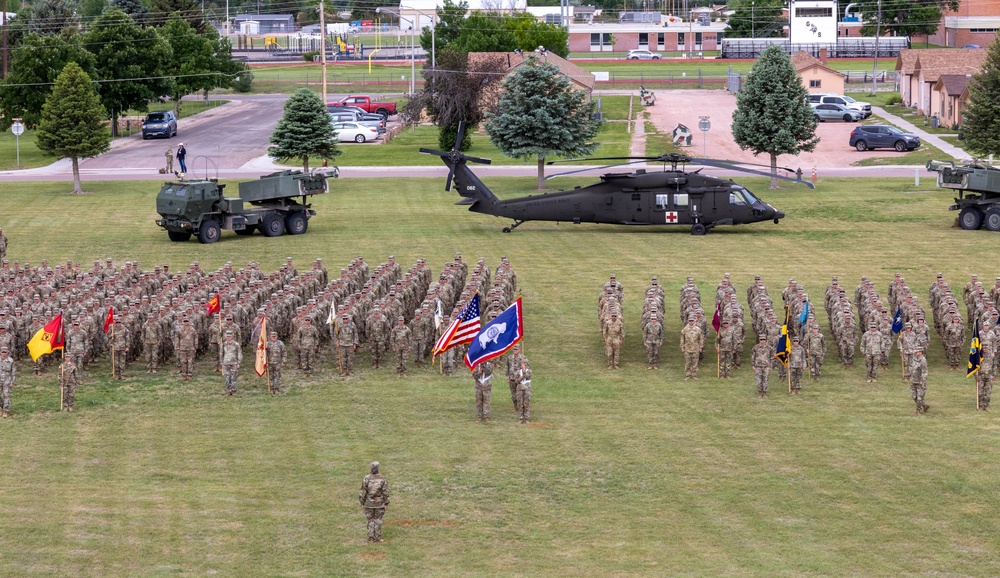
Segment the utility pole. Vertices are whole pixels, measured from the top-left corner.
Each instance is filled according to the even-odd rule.
[[[320,10],[321,53],[322,85],[322,99],[325,107],[328,101],[327,98],[327,65],[326,42],[327,31],[325,25],[325,9],[324,0],[320,0],[319,6]]]
[[[871,94],[873,97],[876,93],[876,88],[878,69],[877,70],[878,60],[878,51],[880,31],[882,0],[878,0],[877,8],[876,27],[876,32],[874,44],[874,60],[873,71],[872,90]]]
[[[755,15],[754,17],[755,9],[755,1],[752,1],[751,6],[751,25],[752,27],[751,38],[755,38]]]
[[[0,71],[0,78],[5,78],[8,72],[8,51],[7,20],[7,0],[2,0],[2,27],[2,71]]]

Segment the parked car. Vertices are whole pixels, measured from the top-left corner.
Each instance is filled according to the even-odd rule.
[[[646,49],[633,49],[628,51],[626,59],[631,60],[657,60],[661,59],[661,55]]]
[[[327,105],[342,106],[357,106],[370,113],[376,113],[382,115],[386,120],[389,116],[397,114],[397,107],[395,102],[376,102],[366,95],[354,96],[350,96],[341,101],[330,103]]]
[[[163,136],[170,138],[177,135],[177,119],[172,111],[168,110],[164,111],[154,111],[148,113],[142,123],[142,136],[144,140],[156,136]]]
[[[369,140],[376,140],[379,136],[376,128],[359,124],[355,122],[340,122],[332,124],[334,129],[340,142],[352,142],[363,143]]]
[[[977,44],[967,44],[962,46],[963,49],[982,49],[982,46]]]
[[[851,131],[849,145],[860,151],[878,148],[893,148],[897,151],[901,152],[915,149],[919,147],[921,143],[918,136],[901,130],[893,126],[887,125],[859,125]]]
[[[379,115],[377,120],[363,120],[361,114],[353,111],[342,111],[340,112],[334,112],[330,113],[331,122],[335,123],[348,122],[354,122],[362,125],[376,128],[378,134],[386,133],[385,122]]]
[[[812,106],[816,120],[823,122],[829,120],[842,120],[846,122],[856,122],[862,119],[863,115],[860,111],[854,110],[838,104],[814,104]]]
[[[848,96],[841,95],[830,93],[811,93],[808,97],[810,104],[837,104],[855,110],[862,112],[864,118],[868,118],[872,113],[871,103],[858,101]]]
[[[361,115],[360,120],[384,120],[383,116],[377,113],[368,113],[361,108],[356,106],[342,105],[336,105],[328,104],[327,107],[328,112],[332,113],[337,112],[356,112]]]

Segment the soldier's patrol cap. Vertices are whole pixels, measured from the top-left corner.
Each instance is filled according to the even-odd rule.
[[[9,350],[7,346],[2,346],[4,347],[0,347],[0,352],[7,353],[9,352]]]
[[[405,323],[405,318],[402,316],[398,316],[397,319],[397,321],[404,321]]]
[[[760,341],[766,341],[766,335],[762,334],[758,337],[759,342]]]
[[[610,278],[616,278],[616,276],[613,272],[610,276]]]
[[[340,316],[344,319],[349,319],[350,317],[348,313],[345,313]]]
[[[226,332],[225,335],[227,337],[234,337],[234,333],[232,332]]]
[[[310,322],[311,324],[312,319],[308,317],[306,317],[303,319],[307,322]]]
[[[116,319],[115,322],[115,324],[121,324],[122,322],[120,319]]]
[[[978,278],[978,275],[977,274],[973,274],[970,276],[974,279]]]
[[[797,337],[793,337],[792,341],[794,342],[798,342],[800,341],[799,337],[795,336]]]
[[[687,321],[692,321],[696,320],[696,316],[693,314],[689,314],[687,319],[689,320]]]
[[[656,282],[658,280],[657,276],[653,275],[651,279],[652,282]]]
[[[686,279],[687,282],[692,282],[694,281],[693,277],[689,276]]]
[[[183,320],[184,323],[189,323],[190,321],[191,320],[185,317]]]
[[[269,337],[277,337],[277,333],[274,331],[270,331],[269,333]]]
[[[907,322],[904,324],[904,328],[912,328],[912,324],[911,322]]]

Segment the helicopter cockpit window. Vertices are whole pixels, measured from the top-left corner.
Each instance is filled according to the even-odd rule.
[[[685,194],[673,194],[674,200],[674,208],[680,208],[688,206],[688,194],[684,193]]]
[[[668,207],[669,199],[669,195],[663,194],[657,194],[655,200],[656,201],[655,208],[658,210],[666,210]]]
[[[747,202],[744,197],[741,189],[733,189],[730,193],[730,205],[737,206],[743,206],[747,204]]]
[[[750,204],[754,204],[758,202],[758,199],[747,189],[743,188],[742,193],[746,200]]]

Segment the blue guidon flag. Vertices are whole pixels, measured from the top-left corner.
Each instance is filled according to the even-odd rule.
[[[483,327],[471,342],[465,357],[465,363],[470,370],[474,370],[479,363],[502,356],[523,339],[523,323],[521,298],[519,297],[512,305]]]

